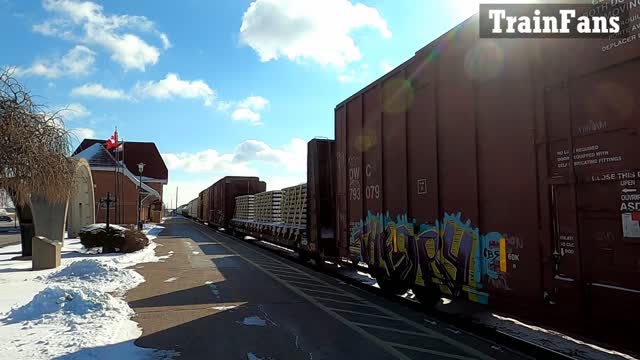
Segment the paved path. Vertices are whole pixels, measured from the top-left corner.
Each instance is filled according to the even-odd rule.
[[[159,256],[171,254],[164,262],[141,264],[135,269],[145,276],[146,282],[127,294],[127,300],[136,313],[144,334],[135,342],[139,346],[179,351],[184,359],[250,359],[254,356],[264,359],[482,359],[516,359],[522,356],[473,336],[465,334],[445,324],[427,321],[424,315],[350,286],[336,279],[310,269],[231,237],[185,219],[172,219],[165,223],[166,228],[156,241],[161,245],[156,250]]]
[[[0,247],[2,247],[10,245],[17,244],[21,241],[19,228],[17,229],[0,229]]]

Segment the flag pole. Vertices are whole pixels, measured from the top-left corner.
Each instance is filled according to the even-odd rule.
[[[122,160],[123,166],[122,173],[120,176],[120,181],[121,191],[123,194],[124,190],[124,173],[123,175],[125,163],[124,165],[125,159],[125,141],[123,138],[122,145]],[[123,202],[121,202],[122,219],[123,223],[124,221],[124,212],[125,208]]]
[[[115,155],[116,165],[114,168],[114,191],[116,199],[117,201],[118,195],[118,168],[119,170],[118,154],[116,150]],[[116,125],[114,133],[115,139],[115,149],[117,150],[118,141],[117,136],[117,127]],[[114,218],[116,222],[118,221],[118,217],[119,213],[117,205],[114,209],[115,214]],[[109,205],[107,208],[107,212],[110,212],[110,208]]]

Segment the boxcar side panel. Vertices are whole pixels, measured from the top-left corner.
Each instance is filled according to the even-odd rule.
[[[537,110],[535,106],[532,73],[528,50],[521,41],[503,41],[499,43],[482,39],[478,44],[481,57],[493,54],[497,57],[494,68],[484,73],[474,75],[485,79],[477,82],[476,89],[479,206],[480,210],[481,266],[482,283],[491,294],[506,293],[516,297],[538,298],[542,292],[539,268],[538,216],[537,212],[538,198],[536,187],[535,117]],[[509,91],[504,91],[505,84],[509,84]]]
[[[409,251],[410,234],[413,233],[413,225],[408,222],[407,215],[407,152],[406,115],[407,107],[413,99],[410,89],[404,81],[404,68],[382,82],[382,105],[383,109],[382,124],[382,161],[383,177],[382,186],[383,194],[382,198],[384,206],[381,218],[384,222],[384,236],[381,243],[382,260],[381,264],[387,271],[387,275],[396,280],[405,281],[412,272],[412,263]]]
[[[440,241],[435,264],[437,268],[436,276],[441,279],[441,291],[448,294],[459,294],[466,290],[473,301],[487,302],[486,293],[476,294],[471,292],[481,284],[478,272],[480,235],[479,230],[477,150],[475,100],[475,92],[471,80],[465,73],[465,57],[475,40],[467,34],[478,30],[463,27],[448,40],[449,46],[439,54],[437,83],[438,89],[438,154],[439,192],[441,208],[440,221]]]
[[[336,213],[337,241],[339,252],[341,257],[346,257],[350,256],[349,244],[347,186],[348,177],[347,170],[347,157],[346,134],[346,106],[340,106],[335,111],[336,166]]]
[[[336,228],[335,223],[336,219],[335,200],[335,141],[318,139],[313,139],[308,144],[307,171],[307,235],[308,243],[305,250],[321,253],[329,257],[335,257],[339,255],[336,240]]]
[[[347,191],[348,200],[347,207],[349,236],[349,245],[350,253],[355,257],[360,257],[360,246],[362,238],[363,201],[362,190],[362,145],[363,141],[362,130],[362,97],[360,96],[347,103],[346,134],[347,174],[348,178]]]
[[[439,281],[439,277],[434,272],[438,270],[434,262],[439,235],[439,231],[436,225],[439,216],[438,167],[437,112],[435,77],[436,67],[421,56],[409,65],[407,70],[413,93],[413,100],[407,114],[407,152],[408,172],[407,176],[408,200],[408,219],[415,219],[415,226],[413,230],[415,253],[411,258],[415,274],[415,282],[419,285],[425,285],[430,282]]]

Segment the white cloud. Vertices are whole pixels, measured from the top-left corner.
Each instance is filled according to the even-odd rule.
[[[274,148],[262,141],[254,140],[247,140],[238,145],[235,150],[233,156],[234,163],[241,163],[257,161],[272,163],[284,166],[291,171],[298,171],[306,169],[307,151],[307,143],[303,140],[295,137],[290,143],[280,148]]]
[[[35,60],[30,67],[26,68],[20,67],[13,67],[15,76],[43,76],[49,78],[57,78],[63,76],[76,76],[87,75],[93,70],[93,66],[95,62],[95,53],[85,46],[77,45],[60,58],[39,59]]]
[[[128,99],[129,97],[123,90],[117,89],[110,89],[105,87],[101,84],[97,83],[88,83],[72,89],[71,94],[73,96],[94,97],[106,99]]]
[[[242,163],[237,163],[233,161],[233,154],[221,154],[217,151],[213,149],[208,149],[195,153],[168,153],[162,154],[163,159],[167,167],[171,171],[179,170],[191,173],[222,173],[226,175],[254,175],[256,172]]]
[[[59,113],[64,119],[69,120],[78,119],[86,117],[91,114],[89,110],[81,104],[77,103],[72,103],[60,108]]]
[[[370,77],[369,67],[367,63],[359,65],[361,67],[353,67],[344,69],[337,77],[337,80],[342,83],[363,83],[371,80]]]
[[[308,59],[323,65],[331,65],[339,67],[361,59],[362,55],[351,34],[354,30],[366,27],[377,30],[384,39],[391,37],[386,21],[376,9],[360,3],[354,4],[349,0],[255,0],[244,13],[240,30],[240,41],[248,45],[258,53],[261,61],[266,62],[284,57],[290,60],[301,60]]]
[[[161,154],[169,171],[183,171],[191,173],[223,173],[227,175],[247,174],[252,175],[257,173],[250,165],[254,162],[268,163],[284,167],[290,171],[305,171],[307,146],[306,141],[294,137],[290,143],[280,148],[273,148],[264,142],[256,140],[247,140],[239,144],[232,153],[220,153],[216,150],[209,149],[195,153],[167,153]]]
[[[197,197],[199,192],[203,190],[224,176],[260,176],[261,180],[266,181],[268,190],[274,190],[306,182],[306,166],[307,144],[303,139],[293,138],[291,142],[281,147],[273,147],[261,141],[255,140],[247,140],[241,143],[230,153],[220,153],[212,148],[196,153],[169,153],[161,154],[169,171],[187,180],[170,181],[164,192],[164,200],[165,204],[175,203],[175,186],[179,187],[179,206]],[[259,172],[255,167],[259,165],[272,165],[268,167],[261,166]],[[207,176],[209,174],[216,176]]]
[[[34,31],[47,36],[53,36],[72,41],[99,46],[111,53],[111,59],[118,63],[126,70],[135,69],[144,71],[146,66],[156,64],[159,58],[160,50],[156,47],[148,43],[132,32],[149,33],[157,36],[165,50],[171,46],[168,37],[156,29],[154,23],[143,16],[119,15],[108,15],[103,13],[103,7],[90,1],[62,0],[44,0],[43,5],[47,11],[58,14],[58,17],[33,26]]]
[[[176,186],[178,189],[178,206],[183,205],[198,197],[199,193],[206,188],[212,185],[215,181],[219,180],[222,176],[204,178],[198,175],[197,179],[177,181],[178,180],[172,180],[170,175],[169,183],[163,188],[163,202],[169,207],[172,203],[175,208],[176,196]]]
[[[70,130],[71,134],[77,138],[80,142],[84,139],[94,139],[97,137],[95,131],[91,129],[87,128],[76,128]]]
[[[210,88],[208,84],[202,80],[195,80],[191,81],[181,80],[177,74],[172,73],[168,73],[165,78],[157,82],[151,81],[137,84],[132,92],[140,97],[151,97],[159,99],[167,99],[175,97],[179,97],[189,99],[202,99],[205,106],[211,106],[216,95],[214,90]]]
[[[218,110],[222,111],[226,111],[233,108],[231,116],[234,121],[247,121],[255,125],[262,125],[261,119],[262,117],[261,113],[269,104],[269,100],[260,96],[249,96],[243,100],[235,102],[226,102],[222,101],[218,103]]]
[[[391,65],[389,61],[385,60],[381,60],[380,62],[380,66],[382,70],[384,73],[385,74],[389,72],[395,68],[395,67]]]
[[[238,121],[240,121],[245,120],[253,123],[257,125],[261,124],[260,120],[261,116],[260,114],[250,109],[246,108],[237,108],[232,114],[232,119]]]

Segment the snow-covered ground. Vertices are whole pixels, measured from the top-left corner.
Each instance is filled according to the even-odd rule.
[[[142,333],[136,322],[130,319],[135,314],[124,299],[124,294],[146,280],[129,267],[141,263],[162,261],[163,257],[155,256],[156,243],[152,241],[162,229],[162,226],[145,225],[144,231],[151,240],[148,248],[129,254],[93,254],[85,251],[78,239],[65,239],[62,251],[62,265],[57,269],[38,271],[31,271],[31,260],[13,260],[20,255],[21,245],[8,246],[0,249],[0,326],[0,354],[6,359],[82,359],[86,358],[103,359],[145,359],[172,358],[175,354],[167,352],[137,347],[134,342]]]

